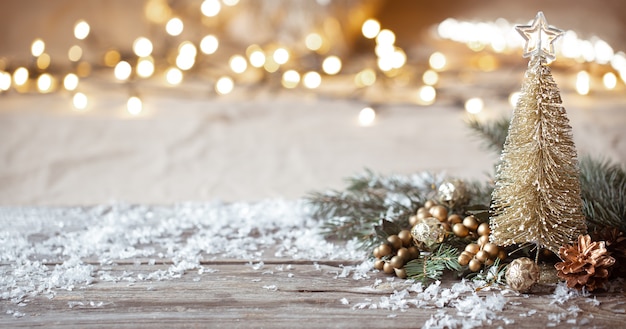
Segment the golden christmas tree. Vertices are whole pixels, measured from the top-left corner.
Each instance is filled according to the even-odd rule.
[[[525,74],[520,97],[513,113],[506,140],[497,169],[495,188],[492,195],[491,242],[503,246],[514,244],[534,244],[539,248],[546,248],[558,254],[559,247],[571,242],[577,236],[586,232],[585,219],[582,212],[582,205],[577,154],[566,112],[563,106],[558,88],[552,77],[548,61],[555,60],[554,41],[563,34],[561,30],[548,26],[543,13],[539,12],[531,25],[516,26],[516,30],[523,36],[526,41],[524,57],[530,57],[528,68]]]

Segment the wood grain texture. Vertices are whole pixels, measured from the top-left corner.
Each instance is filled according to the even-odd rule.
[[[359,280],[348,277],[337,277],[344,270],[338,261],[319,262],[279,260],[267,260],[262,268],[256,269],[243,261],[212,262],[204,266],[214,272],[201,274],[191,270],[180,278],[168,281],[107,282],[97,281],[86,287],[80,287],[72,291],[58,291],[54,298],[39,296],[29,299],[26,306],[19,306],[3,300],[0,305],[0,327],[13,328],[54,327],[67,328],[90,328],[105,327],[128,328],[199,328],[212,327],[247,328],[345,328],[349,327],[378,328],[398,328],[421,327],[433,314],[443,311],[452,316],[458,316],[456,309],[448,304],[438,308],[431,306],[423,308],[412,306],[404,311],[384,309],[356,308],[356,304],[369,300],[373,303],[411,285],[403,280],[388,281],[389,277],[380,273],[372,273],[370,278]],[[597,303],[591,303],[589,298],[579,297],[570,299],[563,304],[553,303],[551,291],[547,288],[533,295],[507,295],[507,304],[499,315],[514,322],[506,323],[501,319],[483,322],[483,327],[539,328],[554,325],[558,328],[580,327],[613,328],[622,327],[626,321],[626,299],[622,293],[602,294],[596,296]],[[105,268],[112,273],[132,272],[134,276],[149,273],[159,269],[167,270],[168,264],[147,265],[119,264]],[[555,314],[572,314],[572,310],[577,310],[574,316],[555,321]],[[477,295],[484,296],[501,293],[497,291],[479,291]],[[448,287],[459,281],[450,279],[443,282],[441,287]],[[15,317],[8,313],[15,310],[25,314],[21,317]],[[350,304],[341,303],[344,297]]]

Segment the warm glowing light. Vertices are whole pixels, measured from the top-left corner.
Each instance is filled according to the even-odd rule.
[[[375,54],[379,57],[391,57],[395,51],[396,50],[393,44],[380,44],[375,47]]]
[[[370,107],[365,107],[359,112],[358,119],[359,125],[365,127],[373,125],[376,115],[375,111]]]
[[[197,53],[197,50],[194,44],[188,41],[184,41],[179,47],[179,53],[176,59],[176,66],[182,70],[188,70],[192,68],[195,63],[195,57]]]
[[[178,50],[180,55],[184,56],[185,57],[195,57],[197,54],[197,50],[194,44],[188,41],[183,41],[179,46]]]
[[[68,73],[65,77],[63,81],[64,88],[69,91],[73,91],[78,87],[79,79],[77,75],[73,73]]]
[[[183,76],[183,75],[182,71],[177,68],[169,68],[166,72],[166,81],[171,85],[178,85],[182,82]]]
[[[268,58],[267,56],[264,64],[263,67],[267,72],[272,73],[277,71],[280,67],[280,65],[274,60],[273,56],[269,56]]]
[[[600,64],[605,64],[609,63],[614,55],[614,51],[612,47],[606,42],[603,40],[599,39],[594,42],[595,58],[596,62]]]
[[[153,46],[152,42],[148,39],[144,37],[138,37],[133,43],[133,51],[137,56],[142,57],[146,57],[151,55],[153,50]]]
[[[334,75],[340,72],[342,65],[341,59],[336,56],[330,56],[326,58],[325,58],[322,64],[322,68],[325,73],[329,75]]]
[[[46,69],[50,66],[51,60],[50,56],[46,53],[43,53],[37,58],[36,63],[37,67],[41,70],[45,70]]]
[[[607,73],[603,75],[603,83],[606,88],[611,90],[615,88],[617,84],[617,79],[616,75],[612,72],[607,72]]]
[[[279,48],[274,51],[273,56],[272,56],[275,62],[280,65],[284,64],[288,61],[290,56],[288,51],[284,48]]]
[[[390,30],[386,29],[384,29],[380,31],[376,37],[376,43],[378,44],[389,45],[393,45],[395,42],[396,37],[394,33]]]
[[[362,32],[363,36],[369,39],[373,39],[374,38],[379,34],[381,27],[380,23],[377,20],[373,19],[368,19],[363,23],[362,28]]]
[[[6,91],[10,88],[11,84],[11,77],[10,73],[4,71],[0,71],[0,90],[5,91]]]
[[[121,59],[121,55],[117,50],[111,49],[106,52],[104,56],[104,64],[109,67],[114,67],[118,64]]]
[[[585,71],[582,71],[577,74],[576,85],[576,91],[581,95],[586,95],[589,93],[590,87],[590,78],[589,74]]]
[[[181,54],[179,54],[176,59],[176,66],[182,70],[188,70],[192,68],[195,63],[195,59],[194,57],[184,56]]]
[[[447,61],[445,55],[439,52],[434,52],[429,58],[429,63],[432,69],[436,71],[441,71],[446,65]]]
[[[431,105],[429,104],[435,103],[434,102],[436,98],[436,91],[434,87],[430,86],[427,85],[420,88],[418,93],[419,95],[420,102],[426,105]]]
[[[243,73],[247,68],[247,62],[245,58],[243,56],[239,55],[234,55],[229,59],[229,63],[231,70],[235,73]]]
[[[138,115],[142,112],[143,108],[143,106],[142,102],[140,98],[135,96],[133,96],[128,99],[127,104],[127,111],[132,115]]]
[[[293,70],[288,70],[283,73],[282,80],[282,85],[286,88],[295,88],[298,84],[299,83],[301,78],[299,73],[297,71]]]
[[[80,61],[76,66],[76,72],[77,76],[82,77],[86,77],[90,75],[91,71],[91,65],[89,62],[85,61]]]
[[[50,74],[46,73],[43,74],[38,77],[37,82],[37,86],[38,90],[42,93],[46,93],[52,91],[54,82],[53,78]]]
[[[382,57],[379,57],[377,60],[377,64],[380,70],[385,72],[389,71],[393,69],[393,58],[390,56],[386,56]]]
[[[239,0],[223,0],[221,1],[225,4],[223,5],[230,6],[234,6],[238,4],[239,2]]]
[[[219,1],[217,0],[206,0],[202,3],[201,8],[201,10],[202,14],[208,17],[213,17],[219,14],[219,13],[221,9],[221,5]]]
[[[130,76],[132,72],[132,68],[130,64],[128,62],[124,61],[120,61],[115,67],[114,71],[114,75],[116,79],[121,80],[127,80]]]
[[[234,81],[229,77],[225,76],[220,78],[219,78],[217,82],[216,81],[215,89],[218,94],[224,95],[230,93],[234,88]]]
[[[68,57],[70,61],[75,62],[79,61],[81,58],[83,54],[82,48],[81,47],[77,45],[73,45],[68,51]]]
[[[323,40],[321,36],[317,33],[311,33],[309,34],[308,34],[305,40],[305,44],[307,48],[308,49],[312,51],[316,51],[322,48],[323,42]]]
[[[468,99],[465,103],[465,109],[468,113],[475,114],[476,114],[482,111],[484,107],[484,103],[482,99],[477,97],[476,98],[472,98]]]
[[[74,107],[78,110],[83,110],[87,107],[88,103],[88,100],[86,95],[80,92],[77,92],[73,97],[73,103]]]
[[[184,24],[180,18],[174,17],[169,20],[166,25],[166,31],[169,35],[173,36],[177,36],[181,34],[184,28]]]
[[[511,93],[509,97],[509,102],[512,107],[516,107],[521,95],[521,92],[517,91],[512,93]]]
[[[431,85],[432,86],[438,83],[439,77],[438,73],[432,70],[428,70],[426,71],[425,71],[422,77],[422,81],[427,85]]]
[[[255,50],[250,53],[249,58],[250,64],[254,67],[258,67],[256,68],[262,67],[265,63],[266,57],[265,59],[265,54],[260,50]]]
[[[82,20],[80,20],[75,24],[74,31],[74,35],[77,39],[82,40],[84,39],[89,35],[90,31],[90,26],[86,21]]]
[[[312,71],[311,71],[304,74],[303,79],[303,83],[305,87],[309,89],[313,89],[318,88],[321,84],[321,77],[319,73]]]
[[[24,67],[19,67],[14,71],[13,76],[13,80],[15,85],[17,86],[21,86],[25,84],[28,81],[29,77],[29,70]]]
[[[31,53],[34,57],[38,57],[44,53],[45,49],[45,44],[43,40],[38,38],[34,40],[31,46]]]
[[[364,87],[373,85],[376,81],[376,74],[374,70],[367,68],[363,70],[356,74],[355,79],[355,84],[359,87]]]
[[[139,60],[136,67],[136,71],[137,75],[143,78],[147,78],[152,76],[154,74],[155,68],[153,61],[153,59],[149,57],[145,57],[140,59]]]
[[[219,42],[217,38],[215,36],[211,35],[206,35],[201,41],[200,45],[200,49],[203,53],[208,55],[216,52],[219,46]]]
[[[406,63],[407,59],[406,53],[401,49],[396,49],[391,55],[391,57],[392,67],[396,69],[402,68]]]

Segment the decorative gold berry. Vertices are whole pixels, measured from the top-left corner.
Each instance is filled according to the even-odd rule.
[[[462,223],[462,219],[460,215],[456,214],[453,214],[448,216],[448,223],[452,226],[457,223]]]
[[[480,247],[479,245],[474,243],[469,243],[471,244],[466,245],[465,250],[466,251],[472,254],[476,254],[480,249]]]
[[[383,269],[385,262],[383,260],[379,259],[377,259],[374,263],[374,268],[378,270],[383,270]]]
[[[461,223],[458,223],[453,226],[453,233],[457,236],[463,238],[469,235],[469,231],[467,227]]]
[[[447,221],[448,217],[448,212],[447,208],[441,205],[433,205],[429,210],[429,211],[433,217],[437,218],[440,222],[444,222]]]
[[[394,268],[389,262],[385,262],[383,268],[383,272],[387,274],[391,274],[394,273]]]
[[[404,247],[408,247],[410,246],[412,242],[412,238],[411,234],[409,230],[403,230],[398,233],[398,236],[402,242],[402,244]]]
[[[478,235],[483,236],[489,236],[489,235],[491,232],[490,228],[488,223],[482,223],[478,226],[477,231]]]
[[[480,270],[482,266],[481,262],[474,258],[470,260],[468,266],[470,271],[475,272],[479,271]]]
[[[391,235],[387,237],[387,240],[388,242],[394,250],[397,250],[402,247],[402,240],[397,236],[399,235]]]
[[[463,219],[463,225],[467,227],[470,231],[476,231],[479,225],[479,223],[476,218],[472,215],[470,216],[468,216]]]
[[[389,255],[393,252],[392,251],[391,247],[387,244],[383,243],[378,248],[378,253],[381,258]]]

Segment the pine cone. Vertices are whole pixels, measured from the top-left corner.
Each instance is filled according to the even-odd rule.
[[[607,251],[609,252],[609,255],[615,259],[615,264],[612,268],[609,278],[626,277],[626,237],[622,231],[614,227],[606,227],[601,230],[593,233],[593,240],[598,241],[605,241]]]
[[[581,290],[584,286],[590,291],[600,288],[603,288],[609,277],[609,268],[615,263],[615,259],[608,254],[604,241],[596,242],[592,242],[589,235],[580,235],[578,239],[578,244],[562,246],[559,250],[559,255],[563,261],[555,264],[557,271],[557,276],[562,279],[566,280],[567,286],[571,288],[575,288]]]

